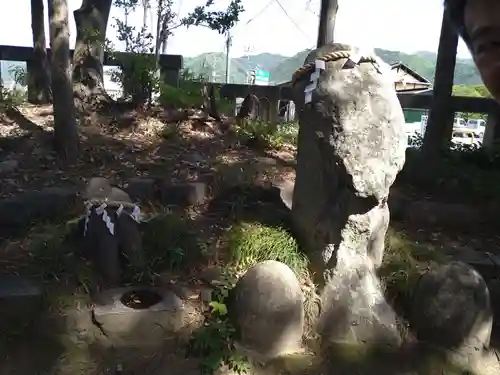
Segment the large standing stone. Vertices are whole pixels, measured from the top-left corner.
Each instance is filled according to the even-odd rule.
[[[480,359],[484,351],[489,345],[493,319],[490,303],[489,290],[484,280],[479,273],[469,266],[461,262],[453,262],[423,276],[417,286],[414,296],[410,324],[415,331],[419,340],[450,350],[455,354],[469,362]]]
[[[388,68],[376,58],[371,61],[355,63],[349,58],[335,58],[325,64],[326,69],[320,72],[309,104],[305,104],[306,87],[311,84],[311,71],[296,75],[294,88],[299,115],[300,128],[298,139],[297,169],[292,208],[295,223],[300,231],[307,249],[320,268],[333,269],[338,257],[349,259],[356,253],[363,258],[368,254],[376,266],[380,263],[389,216],[387,201],[390,188],[405,161],[406,138],[404,128],[405,121]],[[358,62],[360,51],[355,47],[339,44],[325,46],[310,53],[304,64],[314,63],[317,57],[343,51]]]
[[[318,323],[317,330],[327,348],[330,343],[363,344],[374,344],[389,347],[398,347],[401,342],[401,338],[397,325],[396,315],[392,308],[386,301],[378,279],[372,267],[365,266],[351,270],[347,273],[334,273],[326,285],[322,293],[322,309]]]
[[[240,345],[261,359],[268,359],[295,352],[300,351],[304,324],[304,311],[303,307],[304,299],[299,282],[291,269],[284,264],[276,261],[265,261],[250,268],[240,280],[232,291],[229,312],[240,334]]]
[[[388,192],[405,160],[406,141],[404,116],[396,94],[388,67],[372,53],[362,54],[358,48],[340,44],[324,46],[310,53],[303,66],[294,76],[295,103],[299,109],[299,127],[296,178],[293,194],[292,211],[295,229],[304,248],[308,253],[316,274],[323,277],[322,308],[318,327],[324,341],[356,343],[384,343],[399,344],[401,339],[396,327],[396,315],[385,300],[375,270],[382,262],[385,236],[389,223]]]

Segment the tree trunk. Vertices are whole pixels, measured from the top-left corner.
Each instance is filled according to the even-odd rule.
[[[143,14],[143,19],[142,23],[143,23],[142,27],[145,29],[147,28],[147,12],[149,8],[149,0],[142,0]]]
[[[203,108],[205,113],[210,116],[216,120],[220,122],[221,118],[218,113],[216,100],[215,95],[215,90],[213,85],[208,86],[207,84],[204,84],[201,90],[203,101]]]
[[[443,17],[436,67],[433,92],[433,101],[430,109],[422,147],[422,168],[419,167],[422,181],[434,179],[435,168],[438,164],[441,152],[450,140],[453,126],[454,114],[451,104],[451,99],[454,77],[458,39],[458,35],[454,29],[446,13],[444,13]]]
[[[252,120],[256,119],[259,108],[259,100],[257,96],[253,94],[249,94],[245,97],[236,117],[237,123],[241,124],[244,120],[248,119]]]
[[[338,0],[322,0],[321,5],[320,18],[317,45],[317,49],[324,45],[334,43],[334,33],[336,17],[338,10]]]
[[[33,44],[33,60],[28,62],[28,102],[35,104],[45,104],[51,102],[51,97],[49,71],[46,48],[46,42],[44,24],[44,7],[43,0],[31,0],[31,13]]]
[[[51,58],[51,75],[53,98],[54,122],[54,132],[56,149],[62,159],[69,162],[75,161],[78,153],[78,137],[75,114],[70,65],[69,33],[68,20],[68,11],[67,0],[48,0],[49,10],[50,42],[52,55]]]
[[[159,64],[159,57],[161,45],[162,38],[161,34],[162,34],[162,19],[163,0],[158,0],[157,21],[156,27],[155,46],[155,58],[157,71],[160,67]]]
[[[113,100],[107,94],[104,88],[103,70],[104,46],[107,26],[112,0],[82,0],[82,4],[80,8],[74,11],[74,17],[77,31],[75,49],[73,60],[73,79],[76,98],[84,104],[99,104],[103,102],[109,102]]]

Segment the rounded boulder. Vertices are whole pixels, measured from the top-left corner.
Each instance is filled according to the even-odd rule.
[[[299,281],[292,270],[285,264],[275,261],[264,261],[250,268],[240,279],[231,293],[229,312],[234,323],[239,333],[239,344],[246,350],[255,354],[260,358],[270,359],[286,354],[300,351],[304,326],[304,298]]]
[[[488,347],[492,326],[492,315],[489,291],[486,283],[480,274],[467,264],[460,262],[453,262],[422,276],[415,290],[410,319],[410,324],[415,331],[419,340],[459,352],[468,356],[475,353],[481,353],[484,347]]]

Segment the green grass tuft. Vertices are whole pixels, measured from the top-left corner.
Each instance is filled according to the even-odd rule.
[[[18,264],[21,272],[30,276],[41,280],[45,282],[55,281],[65,283],[75,280],[83,284],[89,279],[89,271],[85,265],[78,263],[78,250],[73,240],[78,228],[80,218],[60,223],[44,224],[34,227],[28,236],[28,240],[25,249],[26,259]]]
[[[187,219],[171,213],[159,214],[144,224],[143,237],[143,243],[145,262],[148,269],[144,272],[155,273],[165,271],[179,272],[200,259],[202,247],[196,235],[189,226]]]
[[[257,263],[268,260],[274,260],[279,261],[287,265],[296,273],[299,278],[307,275],[308,260],[299,250],[295,239],[284,229],[265,226],[257,223],[242,223],[233,227],[228,234],[228,246],[230,258],[230,262],[239,269],[247,269]]]
[[[389,229],[386,239],[386,247],[382,266],[379,270],[379,275],[386,288],[388,296],[398,302],[405,304],[409,302],[414,289],[421,275],[428,271],[433,267],[445,261],[444,255],[430,246],[426,245],[422,245],[409,240],[403,233]]]
[[[264,121],[255,120],[253,121],[244,121],[240,126],[236,128],[237,135],[244,141],[247,141],[251,139],[256,139],[261,144],[271,148],[279,148],[288,145],[297,145],[298,128],[298,124],[292,122],[282,123],[275,125],[269,124]]]

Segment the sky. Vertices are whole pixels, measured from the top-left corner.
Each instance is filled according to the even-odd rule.
[[[339,0],[339,9],[335,29],[335,41],[355,45],[364,48],[381,48],[409,53],[420,51],[437,52],[442,16],[442,0]],[[242,0],[245,10],[236,26],[232,31],[233,41],[230,53],[232,57],[267,52],[291,56],[304,49],[314,47],[317,39],[320,0]],[[216,32],[203,27],[178,28],[169,40],[166,53],[193,56],[208,52],[223,52],[225,48],[225,38]],[[9,1],[9,6],[4,5],[0,14],[0,45],[32,46],[30,11],[30,2],[26,0]],[[189,13],[196,5],[202,5],[205,0],[174,0],[173,10],[182,17]],[[70,44],[73,48],[76,33],[72,11],[80,7],[82,0],[68,0],[70,15]],[[115,42],[114,17],[123,17],[123,12],[113,7],[108,27],[108,38]],[[131,24],[140,28],[142,21],[142,9],[140,8],[130,16]],[[471,58],[464,44],[460,42],[457,55],[462,58]],[[214,10],[224,10],[230,0],[215,0]],[[153,6],[147,23],[154,26],[156,0],[150,0]],[[280,6],[280,2],[284,6],[285,12]]]

